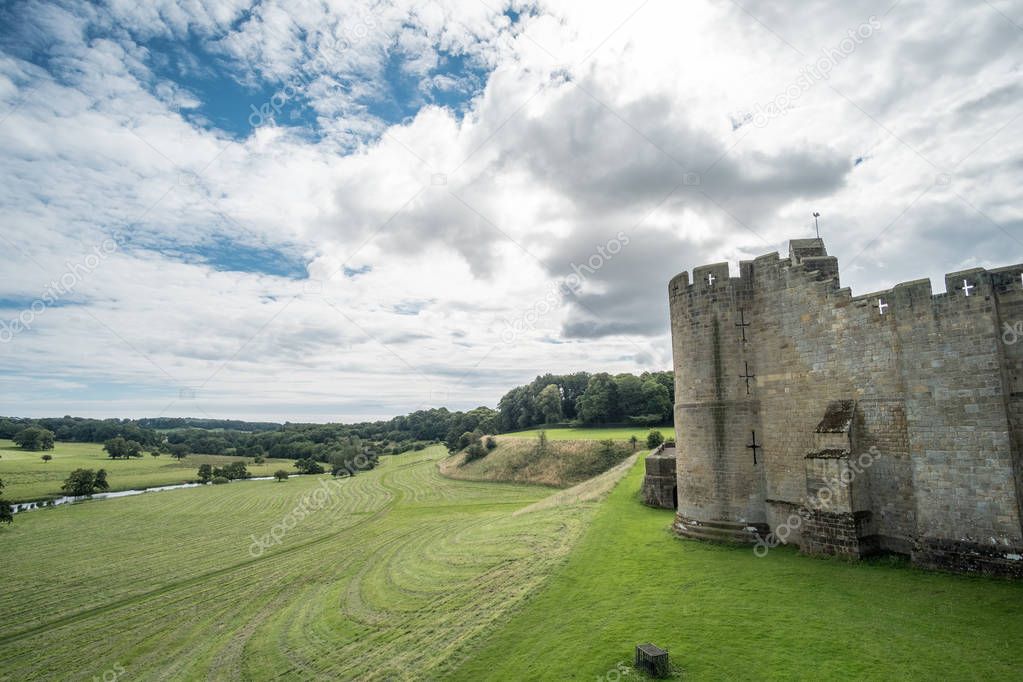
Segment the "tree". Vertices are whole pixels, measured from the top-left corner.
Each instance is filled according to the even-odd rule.
[[[288,472],[282,469],[283,470],[277,470],[274,474],[274,476],[278,482],[287,480],[289,476]]]
[[[159,457],[161,453],[160,453],[158,449],[153,449],[149,454],[153,457]]]
[[[95,472],[90,469],[80,469],[73,470],[60,488],[69,495],[77,497],[93,495],[97,491],[103,491],[109,488],[105,470],[101,469]]]
[[[127,442],[122,436],[117,436],[117,437],[107,440],[104,444],[103,448],[111,459],[116,459],[127,456]]]
[[[55,437],[53,432],[43,428],[32,426],[19,431],[12,440],[23,449],[33,451],[37,451],[50,450],[54,448],[54,441]]]
[[[658,430],[651,430],[647,436],[646,441],[647,448],[655,448],[664,442],[664,435]]]
[[[629,442],[634,453],[637,449],[639,438],[634,434],[630,437]]]
[[[135,457],[141,457],[144,450],[140,442],[132,440],[128,440],[121,436],[118,436],[108,440],[104,444],[104,449],[112,459]]]
[[[464,461],[466,463],[479,459],[488,454],[488,452],[480,442],[473,443],[465,450],[466,454]]]
[[[619,374],[614,379],[618,401],[619,410],[622,416],[636,416],[645,414],[645,408],[643,396],[643,382],[637,377],[631,374]]]
[[[13,508],[11,504],[0,497],[0,523],[7,523],[9,524],[13,522]],[[1,496],[5,485],[2,480],[0,480],[0,494]]]
[[[457,448],[459,451],[468,447],[479,440],[479,436],[476,432],[466,431],[459,438],[457,442]]]
[[[536,399],[536,405],[543,416],[545,423],[549,424],[561,421],[562,417],[562,398],[560,388],[555,384],[549,384],[542,389]]]
[[[335,453],[330,458],[329,462],[331,475],[336,477],[342,474],[349,474],[354,473],[354,455],[347,455],[343,453]]]
[[[612,422],[619,415],[616,383],[608,373],[599,373],[591,377],[583,394],[579,399],[578,408],[579,417],[584,423],[591,424]]]
[[[214,484],[217,478],[225,478],[229,480],[244,479],[250,478],[250,473],[248,472],[244,462],[240,461],[236,461],[228,464],[221,468],[214,468],[212,472]]]
[[[169,445],[169,451],[172,457],[180,461],[188,455],[190,451],[188,444],[179,443]]]
[[[670,394],[667,388],[661,383],[655,380],[651,379],[643,383],[642,388],[642,414],[659,415],[660,423],[669,422],[672,414],[672,404]]]
[[[200,465],[197,472],[198,480],[204,484],[210,481],[213,477],[213,471],[211,465],[206,463]]]
[[[44,454],[41,458],[43,462],[48,462],[52,460],[53,459],[52,455],[48,454]]]
[[[295,466],[301,474],[319,474],[324,473],[324,468],[320,463],[310,458],[306,459],[300,459],[295,462]]]
[[[7,418],[2,418],[0,421],[0,438],[5,439],[13,439],[16,434],[24,428],[23,424],[11,420]]]

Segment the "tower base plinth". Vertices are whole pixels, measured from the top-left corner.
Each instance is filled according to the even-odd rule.
[[[743,523],[727,521],[700,521],[683,517],[678,515],[673,526],[674,532],[681,537],[693,539],[735,544],[755,544],[761,539],[768,535],[769,530],[767,524],[757,523]]]

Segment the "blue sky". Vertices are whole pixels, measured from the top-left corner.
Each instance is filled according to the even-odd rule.
[[[351,93],[349,105],[358,117],[360,134],[346,144],[371,144],[386,127],[413,119],[424,106],[439,106],[459,120],[486,83],[488,69],[479,59],[463,51],[436,50],[436,63],[428,69],[414,63],[420,55],[410,54],[394,41],[379,44],[382,64],[372,90],[354,92],[353,83],[363,76],[358,71],[332,70],[333,62],[324,67],[314,59],[321,49],[289,70],[285,78],[276,78],[224,50],[222,43],[231,32],[242,29],[256,18],[252,11],[242,11],[221,30],[214,32],[191,28],[172,35],[154,35],[150,29],[130,31],[127,39],[141,56],[141,85],[158,98],[173,89],[179,102],[170,109],[195,127],[240,141],[254,134],[256,126],[269,125],[285,128],[292,134],[314,143],[323,139],[318,103],[309,90],[327,83],[334,93]],[[249,244],[225,234],[211,234],[193,242],[177,243],[172,236],[160,235],[157,243],[146,245],[167,258],[208,265],[218,270],[262,274],[301,279],[308,277],[301,247],[291,244]],[[68,61],[59,44],[49,42],[37,13],[42,3],[12,3],[3,8],[0,39],[5,51],[41,68],[46,75],[61,83],[74,83],[80,65]],[[120,31],[87,23],[84,28],[85,42],[112,39]],[[520,13],[510,9],[504,13],[513,22],[519,19]],[[334,48],[339,51],[352,49],[349,40]],[[74,3],[65,6],[73,11]]]
[[[1023,261],[1018,187],[1023,179],[1019,3],[964,7],[954,2],[805,3],[796,14],[775,3],[615,3],[370,0],[95,3],[66,0],[21,0],[0,6],[0,318],[0,415],[188,416],[300,421],[386,417],[424,407],[494,405],[506,390],[544,372],[665,370],[672,364],[664,284],[682,269],[786,250],[787,239],[813,235],[813,211],[846,283],[858,294],[926,276],[940,292],[945,272]],[[71,286],[37,313],[31,307],[56,280]],[[562,294],[567,276],[599,261],[568,298]],[[827,78],[805,78],[824,63]]]

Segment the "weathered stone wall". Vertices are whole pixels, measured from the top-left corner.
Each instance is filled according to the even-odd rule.
[[[739,379],[750,362],[748,345],[741,340],[740,327],[736,327],[740,309],[751,308],[752,294],[738,279],[729,279],[727,263],[696,268],[693,283],[689,284],[686,273],[669,283],[675,358],[686,357],[688,362],[676,365],[676,394],[675,415],[676,441],[679,452],[678,475],[679,518],[730,523],[741,526],[765,522],[763,466],[753,464],[753,452],[746,448],[759,425],[758,405],[751,389],[748,394],[745,381]],[[746,456],[736,457],[735,452],[744,452]]]
[[[962,543],[961,566],[977,563],[973,546],[997,547],[1009,564],[1022,546],[1020,502],[1023,485],[1023,339],[1008,345],[1002,338],[1006,322],[1023,321],[1023,265],[994,271],[974,270],[947,276],[948,293],[934,296],[926,279],[857,298],[839,284],[837,259],[827,256],[819,240],[794,240],[788,260],[772,254],[740,264],[740,278],[728,278],[726,263],[695,269],[692,284],[684,272],[669,283],[676,379],[679,519],[780,524],[796,509],[814,510],[789,538],[809,551],[846,551],[849,528],[855,529],[858,555],[871,548],[910,553],[922,564],[956,566],[954,543]],[[812,467],[806,455],[821,447],[822,436],[814,432],[829,402],[852,400],[856,411],[846,437],[848,462],[870,462],[857,470],[835,498],[848,498],[848,505],[821,510],[811,499]],[[754,465],[750,444],[753,430],[761,446]],[[754,374],[747,394],[745,374]]]
[[[1020,517],[1023,518],[1023,278],[1014,267],[989,271],[994,298],[997,303],[999,346],[1002,367],[1003,389],[1007,405],[1006,409],[1014,458],[1013,465],[1016,476],[1016,489]]]
[[[975,270],[946,277],[948,293],[931,297],[929,286],[917,285],[918,295],[902,299],[895,314],[904,355],[901,367],[907,387],[905,399],[915,493],[918,548],[913,553],[926,552],[930,540],[952,540],[968,544],[981,543],[1010,547],[1023,546],[1011,443],[1003,382],[995,301],[986,272]],[[966,285],[972,288],[970,297],[964,294]]]
[[[645,458],[645,474],[641,492],[645,504],[650,506],[668,509],[675,509],[677,504],[676,451],[674,447],[662,444]]]
[[[853,427],[853,442],[857,444],[857,456],[862,458],[866,454],[871,465],[862,468],[869,487],[869,501],[865,507],[873,511],[867,533],[877,536],[874,540],[879,548],[908,555],[912,548],[911,539],[916,533],[915,500],[904,401],[891,398],[857,400],[857,415]]]

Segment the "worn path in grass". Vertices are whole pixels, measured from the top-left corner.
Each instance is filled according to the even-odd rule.
[[[474,654],[452,677],[459,680],[572,680],[619,679],[615,664],[631,664],[635,644],[650,641],[668,649],[686,679],[921,679],[1020,679],[1020,653],[1023,649],[1023,584],[921,571],[889,562],[857,563],[804,557],[786,549],[773,550],[764,558],[756,558],[749,548],[732,548],[676,539],[668,532],[672,512],[645,508],[638,500],[643,464],[641,459],[602,505],[574,551],[540,591],[508,623],[489,634]]]
[[[5,583],[0,595],[0,680],[90,680],[120,665],[128,679],[163,680],[357,679],[362,680],[443,679],[468,655],[479,636],[503,623],[522,600],[535,593],[574,545],[599,505],[586,493],[550,506],[534,505],[551,495],[550,489],[519,485],[460,482],[440,477],[435,466],[445,450],[438,447],[383,459],[379,468],[342,481],[316,497],[323,484],[317,476],[278,482],[242,482],[60,507],[18,516],[13,526],[0,528]],[[306,499],[309,512],[282,535],[280,544],[251,552],[252,537],[266,534]]]
[[[204,455],[190,455],[179,461],[167,455],[156,457],[146,454],[139,458],[111,460],[99,444],[58,442],[53,450],[42,452],[25,451],[8,440],[0,440],[0,477],[5,485],[3,497],[9,501],[18,502],[58,497],[63,494],[59,488],[72,470],[80,468],[107,470],[110,491],[116,491],[182,483],[195,479],[198,466],[204,462],[217,467],[235,461],[244,461],[252,476],[269,476],[279,469],[295,472],[294,461],[270,459],[259,465],[253,464],[251,458],[241,457]],[[45,462],[40,458],[44,454],[52,455],[52,461]]]

